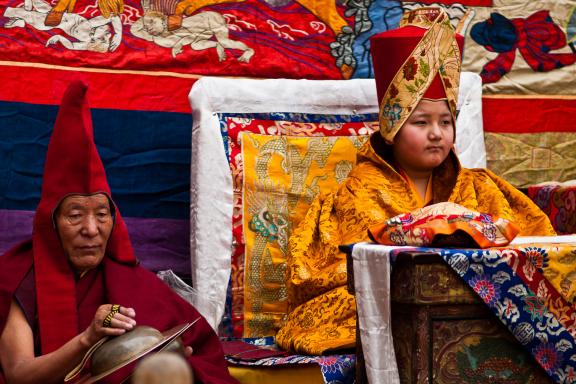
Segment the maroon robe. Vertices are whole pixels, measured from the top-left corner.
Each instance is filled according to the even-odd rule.
[[[73,82],[64,95],[47,151],[41,197],[35,216],[32,239],[13,248],[0,258],[0,336],[4,329],[12,299],[32,267],[35,302],[32,304],[36,318],[31,322],[37,349],[43,354],[56,350],[89,326],[99,305],[104,304],[117,304],[135,309],[137,324],[151,326],[162,332],[180,324],[196,320],[200,315],[191,305],[181,298],[152,273],[140,267],[134,255],[126,227],[117,207],[113,204],[103,165],[94,143],[90,111],[86,99],[86,86],[79,82]],[[106,254],[98,270],[90,274],[95,280],[78,282],[66,256],[54,225],[54,212],[65,197],[71,194],[89,194],[104,193],[109,197],[115,216],[114,226],[107,243]],[[188,360],[194,372],[196,380],[205,383],[238,383],[229,375],[222,348],[217,336],[205,319],[201,319],[182,335],[185,345],[193,347],[193,354]],[[0,372],[0,384],[4,380]]]
[[[76,292],[78,308],[78,329],[83,330],[88,327],[97,308],[103,303],[117,303],[123,306],[135,308],[137,325],[148,325],[160,330],[166,330],[186,322],[191,322],[201,316],[194,308],[175,293],[162,281],[151,272],[139,266],[126,266],[105,257],[102,267],[90,272],[79,280]],[[227,367],[218,337],[203,317],[181,336],[184,344],[193,347],[193,354],[188,359],[197,381],[203,383],[237,383],[227,374]],[[10,306],[12,295],[6,287],[15,292],[32,267],[31,245],[25,242],[0,258],[0,327],[3,329]],[[23,294],[22,301],[30,301],[30,295]],[[25,309],[27,317],[33,311]],[[25,307],[29,307],[29,303],[22,303]],[[0,375],[0,383],[4,382]],[[13,273],[3,273],[9,271]]]

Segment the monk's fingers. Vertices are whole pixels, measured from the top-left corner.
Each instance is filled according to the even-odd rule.
[[[101,312],[102,320],[102,326],[106,328],[113,328],[132,329],[136,324],[134,319],[128,315],[134,314],[134,310],[130,308],[124,308],[117,304],[110,304],[107,312]]]
[[[119,312],[119,313],[123,315],[128,317],[133,318],[135,317],[135,310],[132,308],[121,306],[120,305]]]
[[[113,319],[119,323],[131,325],[133,328],[136,324],[136,321],[132,318],[128,316],[124,315],[120,313],[116,313]]]
[[[100,305],[96,312],[96,315],[94,316],[99,317],[106,316],[111,310],[112,305],[108,304],[102,304],[104,305]]]
[[[103,327],[101,329],[102,334],[106,336],[118,336],[123,334],[127,332],[128,330],[123,328]]]
[[[129,330],[133,329],[136,323],[133,319],[127,317],[122,315],[116,314],[110,321],[108,324],[105,320],[103,323],[104,328],[115,328],[120,329]]]

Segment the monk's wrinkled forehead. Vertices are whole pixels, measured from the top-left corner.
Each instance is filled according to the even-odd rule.
[[[54,215],[57,215],[63,212],[68,212],[74,210],[106,210],[113,213],[113,207],[108,196],[104,193],[95,193],[93,194],[71,194],[65,197],[54,211]]]

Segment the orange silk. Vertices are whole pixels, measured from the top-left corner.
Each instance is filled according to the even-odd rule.
[[[277,341],[282,348],[302,353],[319,354],[329,350],[353,346],[356,339],[356,306],[354,297],[347,292],[346,256],[338,250],[338,245],[368,241],[367,228],[399,214],[415,210],[419,205],[417,194],[400,174],[375,152],[370,139],[358,152],[357,164],[347,179],[334,193],[319,196],[311,205],[306,215],[289,240],[288,279],[289,315],[277,335]],[[555,235],[548,217],[524,194],[488,170],[480,169],[460,169],[456,155],[452,153],[435,171],[431,181],[433,192],[433,202],[450,201],[476,211],[489,213],[514,222],[520,229],[520,235]]]

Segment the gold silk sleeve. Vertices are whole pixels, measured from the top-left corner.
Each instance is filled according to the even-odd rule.
[[[288,292],[290,312],[286,321],[277,334],[276,341],[281,348],[299,353],[314,354],[319,355],[328,350],[347,346],[351,347],[355,344],[356,310],[355,298],[347,292],[347,279],[345,255],[337,250],[340,243],[339,222],[334,210],[334,193],[326,196],[317,197],[310,207],[305,217],[294,231],[289,241],[288,272]]]
[[[489,170],[481,169],[463,169],[460,174],[457,183],[450,200],[471,209],[491,214],[511,221],[520,227],[520,236],[552,236],[556,234],[547,215],[538,208],[529,197]]]
[[[290,310],[305,302],[338,286],[346,284],[346,276],[345,257],[339,252],[340,236],[338,229],[338,219],[334,214],[333,210],[334,194],[317,197],[310,206],[305,217],[294,231],[289,240],[289,254],[287,259],[288,269],[288,298]]]
[[[318,295],[339,286],[347,284],[346,261],[345,255],[339,251],[338,246],[369,240],[367,229],[372,225],[398,214],[417,208],[413,194],[401,179],[401,185],[392,186],[388,179],[377,168],[360,165],[340,187],[333,193],[317,197],[309,208],[304,218],[293,232],[289,240],[289,254],[287,258],[288,270],[288,301],[291,309]],[[363,177],[355,177],[359,172]],[[371,184],[377,179],[376,185]],[[388,191],[394,191],[391,195]]]
[[[356,332],[356,305],[354,296],[347,292],[347,280],[346,257],[337,247],[342,244],[350,244],[368,240],[368,228],[372,225],[395,215],[416,208],[416,202],[402,179],[398,178],[399,183],[391,182],[391,177],[377,167],[365,163],[356,167],[345,182],[334,193],[316,198],[298,227],[293,232],[289,242],[288,269],[288,297],[290,313],[276,336],[276,341],[282,348],[300,353],[311,354],[321,354],[330,350],[351,347],[355,344]]]

